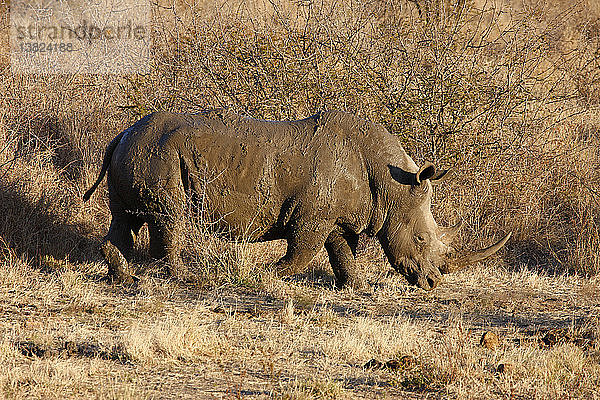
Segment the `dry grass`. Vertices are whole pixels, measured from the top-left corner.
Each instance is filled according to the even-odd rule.
[[[154,13],[154,64],[149,75],[108,77],[12,75],[7,67],[6,35],[0,37],[0,257],[0,398],[374,398],[600,398],[600,267],[598,133],[600,125],[597,55],[600,44],[600,10],[595,2],[471,1],[255,2],[221,1],[163,3]],[[139,236],[137,256],[141,284],[134,289],[109,286],[99,281],[106,271],[96,249],[110,218],[103,190],[84,206],[80,196],[95,178],[105,144],[142,114],[159,109],[186,111],[223,106],[261,118],[300,118],[324,108],[342,109],[382,123],[400,136],[418,163],[428,158],[458,171],[446,186],[437,188],[433,213],[444,225],[461,216],[467,226],[460,239],[465,247],[478,247],[503,231],[515,233],[503,256],[447,277],[443,285],[429,294],[408,286],[402,277],[392,275],[378,247],[364,239],[358,261],[368,284],[364,292],[332,290],[331,270],[321,253],[306,274],[281,281],[268,266],[283,253],[283,244],[227,243],[206,233],[201,216],[192,217],[184,256],[199,282],[185,285],[163,279],[145,259],[146,230]],[[373,358],[383,362],[412,355],[415,364],[395,371],[362,369]],[[478,345],[482,332],[490,330],[501,336],[499,348],[490,351]],[[513,365],[500,373],[499,364]],[[0,23],[9,24],[3,11]]]
[[[430,293],[407,287],[397,276],[387,276],[384,263],[374,263],[367,277],[379,286],[361,294],[311,285],[310,276],[296,284],[272,278],[261,291],[246,291],[232,286],[208,291],[144,277],[139,289],[130,292],[95,282],[86,282],[80,273],[67,270],[47,275],[16,259],[2,265],[8,276],[1,284],[0,291],[3,306],[0,385],[5,397],[133,397],[225,397],[340,398],[370,395],[447,398],[504,398],[512,394],[518,397],[556,398],[563,396],[594,398],[600,381],[597,279],[590,281],[572,277],[544,277],[528,271],[504,272],[491,265],[450,277],[440,289]],[[363,364],[371,358],[384,361],[408,355],[416,359],[415,365],[396,371],[363,369]],[[502,342],[495,351],[480,347],[479,338],[486,329],[499,333]],[[541,340],[548,330],[555,330],[560,339],[550,347]],[[511,373],[498,373],[500,363],[515,365]]]

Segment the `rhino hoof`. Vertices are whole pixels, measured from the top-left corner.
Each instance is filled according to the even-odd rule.
[[[136,276],[125,274],[118,274],[120,275],[112,274],[108,274],[100,280],[109,284],[113,284],[127,286],[137,286],[140,280],[140,278]]]
[[[357,277],[350,277],[344,281],[336,280],[335,285],[337,289],[351,288],[355,291],[359,291],[365,289],[367,285],[365,281],[364,280]]]

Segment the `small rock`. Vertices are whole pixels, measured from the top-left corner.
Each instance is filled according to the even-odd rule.
[[[512,373],[514,370],[514,365],[511,363],[502,363],[498,365],[497,370],[499,373],[504,374]]]
[[[395,371],[409,369],[416,365],[416,361],[414,357],[407,355],[400,358],[400,360],[390,360],[385,363],[385,368],[390,369],[388,370]]]
[[[559,339],[557,334],[553,331],[550,331],[546,333],[546,335],[542,338],[542,342],[547,346],[553,346],[557,343]]]
[[[391,371],[395,371],[402,370],[403,368],[401,361],[397,360],[390,360],[385,363],[385,368],[391,370]]]
[[[384,364],[381,362],[375,359],[370,359],[363,367],[363,369],[382,369],[384,368]]]
[[[72,356],[93,357],[97,357],[102,356],[103,352],[99,345],[94,343],[88,343],[84,342],[80,343],[76,343],[71,341],[66,341],[64,345],[64,350],[68,356]],[[104,358],[103,356],[99,358]]]
[[[483,334],[481,338],[480,343],[483,347],[491,350],[495,350],[498,347],[499,343],[499,338],[495,333],[488,331]]]
[[[17,347],[22,354],[28,357],[34,356],[38,357],[42,357],[48,353],[48,349],[44,347],[33,342],[28,341],[25,341],[17,343]]]

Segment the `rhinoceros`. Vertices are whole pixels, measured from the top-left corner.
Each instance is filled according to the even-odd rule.
[[[493,254],[505,244],[510,234],[486,249],[455,256],[449,242],[460,227],[439,228],[431,213],[432,184],[441,179],[446,171],[438,171],[430,161],[418,167],[401,146],[400,140],[381,125],[364,120],[346,112],[328,111],[297,121],[269,121],[240,116],[226,110],[213,110],[195,114],[155,112],[144,117],[114,138],[106,149],[100,174],[83,199],[87,201],[108,172],[109,205],[113,220],[100,249],[108,264],[108,279],[123,283],[132,282],[128,264],[136,234],[144,223],[148,223],[151,257],[164,260],[168,272],[177,278],[186,275],[180,256],[186,206],[192,198],[201,199],[213,222],[223,232],[252,241],[287,240],[287,252],[277,263],[278,271],[301,272],[324,246],[334,273],[336,287],[355,286],[363,280],[356,274],[355,259],[359,234],[365,233],[378,239],[391,266],[405,277],[409,283],[430,291],[439,284],[443,274],[453,272]]]

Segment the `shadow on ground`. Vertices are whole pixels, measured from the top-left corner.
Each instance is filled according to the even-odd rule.
[[[18,257],[32,261],[39,266],[44,259],[65,260],[72,262],[90,262],[98,259],[97,250],[100,241],[93,238],[93,227],[71,222],[76,204],[76,199],[65,193],[60,194],[43,192],[33,201],[25,192],[27,186],[12,182],[0,186],[0,251],[13,253]]]

